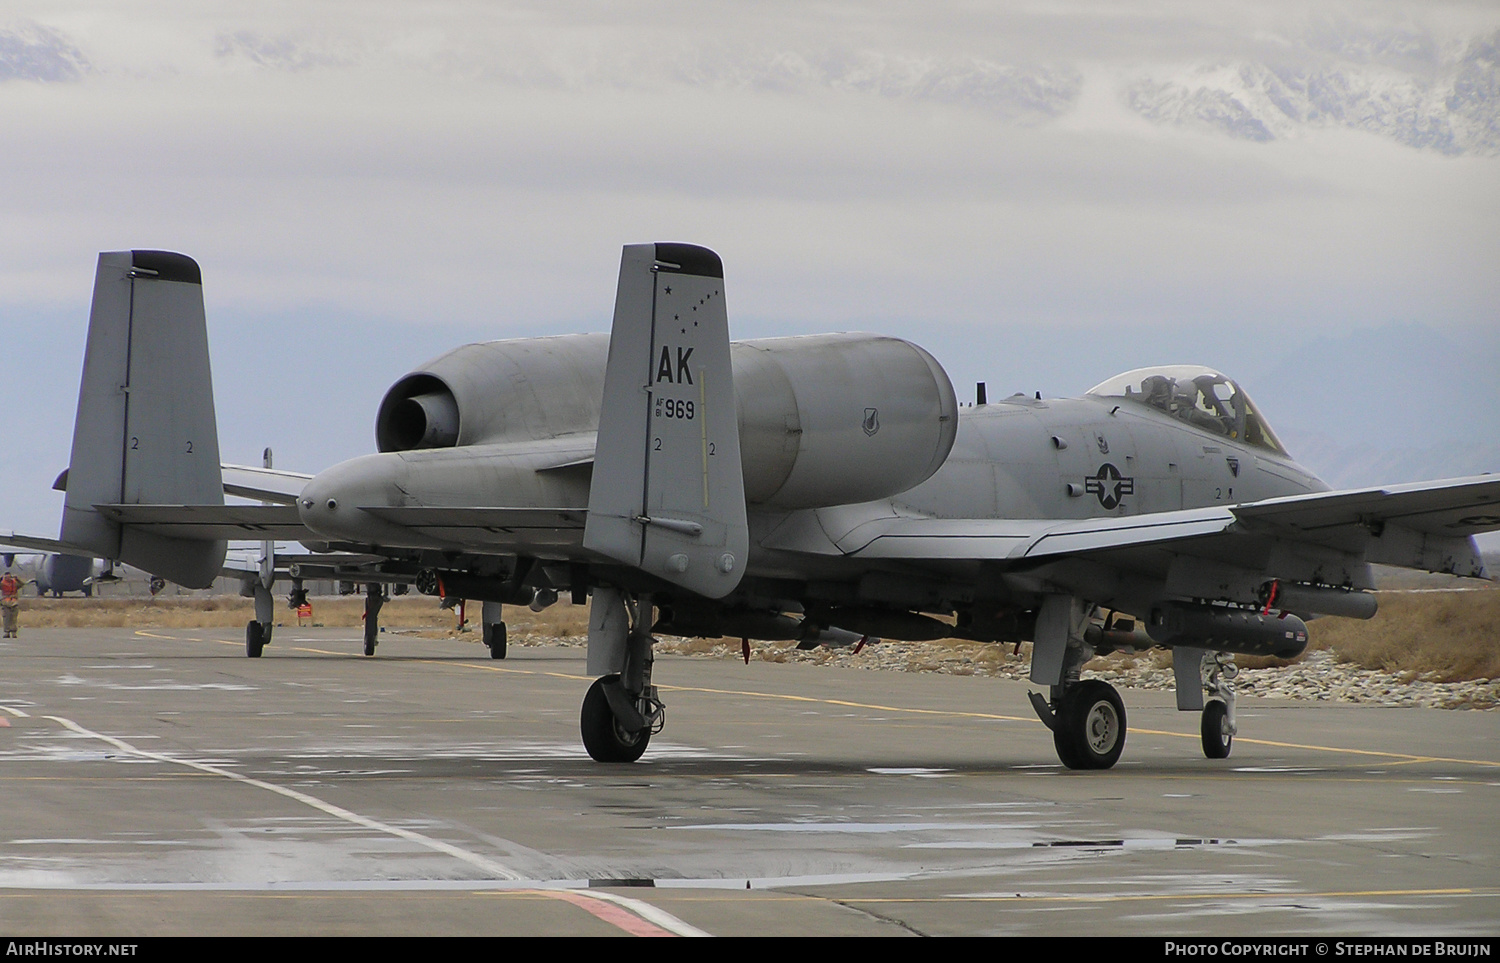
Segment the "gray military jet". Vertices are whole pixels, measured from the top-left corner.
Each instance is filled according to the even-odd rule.
[[[67,592],[78,592],[87,597],[91,597],[95,586],[101,583],[116,580],[112,564],[83,556],[41,553],[35,565],[34,581],[39,598],[50,594],[55,598],[61,598]],[[7,569],[14,564],[15,555],[28,553],[2,553],[0,559]]]
[[[1233,654],[1297,655],[1307,645],[1305,618],[1373,616],[1372,562],[1484,578],[1472,534],[1500,528],[1500,476],[1334,492],[1294,462],[1241,386],[1217,371],[1184,365],[1129,371],[1074,399],[1009,398],[961,407],[945,370],[922,347],[894,338],[851,333],[730,342],[721,259],[710,250],[681,243],[625,246],[611,333],[492,342],[458,347],[399,379],[376,413],[377,451],[309,475],[220,466],[198,264],[183,255],[141,250],[100,255],[59,544],[135,565],[188,586],[206,586],[224,567],[226,539],[297,539],[315,555],[263,559],[246,654],[259,657],[270,636],[270,584],[279,576],[337,578],[485,601],[486,640],[504,656],[503,604],[549,605],[562,591],[591,606],[581,737],[598,761],[635,761],[665,720],[652,669],[652,633],[837,644],[864,637],[1031,642],[1032,702],[1068,768],[1103,769],[1117,762],[1126,740],[1126,710],[1114,687],[1079,675],[1089,658],[1118,649],[1171,648],[1180,709],[1201,712],[1204,753],[1227,757],[1235,731]],[[225,504],[226,491],[261,504]]]

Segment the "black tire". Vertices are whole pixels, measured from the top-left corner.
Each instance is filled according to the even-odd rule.
[[[485,623],[482,630],[484,643],[489,648],[491,659],[502,660],[506,658],[507,650],[507,630],[504,622]]]
[[[649,744],[651,733],[649,727],[636,733],[627,733],[621,730],[611,709],[604,691],[604,685],[618,680],[619,676],[608,676],[595,681],[588,690],[581,708],[581,733],[584,746],[592,758],[601,762],[633,762],[639,759]]]
[[[265,642],[262,633],[261,623],[252,619],[246,626],[246,656],[250,658],[257,658],[261,657]]]
[[[1212,759],[1223,759],[1231,756],[1233,737],[1227,730],[1227,706],[1223,701],[1216,699],[1208,702],[1202,711],[1201,734],[1203,751],[1206,757]]]
[[[378,643],[378,634],[379,630],[378,623],[367,618],[364,627],[364,645],[363,652],[366,657],[375,655],[376,648]]]
[[[1073,769],[1081,769],[1085,767],[1077,756],[1073,749],[1072,740],[1066,735],[1061,723],[1059,714],[1057,718],[1057,728],[1053,730],[1054,746],[1059,759],[1066,768]]]
[[[1067,768],[1090,770],[1110,769],[1117,762],[1123,750],[1127,732],[1126,716],[1122,700],[1112,686],[1099,680],[1087,680],[1076,684],[1064,699],[1057,715],[1057,728],[1054,735],[1060,758]]]

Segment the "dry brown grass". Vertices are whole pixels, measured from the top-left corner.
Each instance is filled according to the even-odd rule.
[[[1500,589],[1460,592],[1380,593],[1380,611],[1373,620],[1321,619],[1310,624],[1311,648],[1331,648],[1342,662],[1436,681],[1458,681],[1500,678]],[[143,600],[113,599],[24,599],[21,616],[21,628],[141,627],[182,628],[240,627],[253,616],[251,600],[235,597]],[[509,606],[506,613],[510,637],[517,642],[558,638],[580,640],[587,632],[587,608],[563,601],[540,613]],[[393,599],[381,609],[382,625],[436,635],[453,635],[457,617],[430,597],[406,596]],[[363,598],[314,599],[314,625],[357,628],[362,622]],[[1011,647],[958,640],[941,641],[948,658],[969,660],[986,670],[1013,659]],[[683,654],[738,658],[739,640],[672,640],[662,650]],[[792,658],[789,643],[781,647],[756,644],[756,658],[782,662]],[[1116,656],[1123,660],[1145,659],[1159,668],[1170,668],[1170,653],[1155,651],[1134,656]],[[1241,657],[1236,660],[1247,669],[1287,663],[1280,660]],[[277,624],[296,625],[296,615],[278,599]],[[477,603],[468,610],[471,627],[479,620]]]
[[[1500,678],[1500,589],[1472,591],[1404,593],[1385,592],[1379,594],[1379,612],[1372,620],[1320,619],[1310,624],[1311,647],[1332,649],[1340,660],[1365,667],[1438,682],[1451,682]]]
[[[253,617],[253,601],[247,598],[220,596],[216,597],[144,600],[136,599],[22,599],[21,629],[59,627],[220,628],[241,627]],[[456,626],[456,614],[441,608],[434,597],[407,596],[392,599],[383,606],[379,617],[383,626],[448,633]],[[586,633],[587,609],[561,602],[541,614],[509,607],[507,614],[512,631],[552,637]],[[363,597],[313,598],[313,626],[354,627],[361,625],[364,608]],[[296,613],[278,598],[275,619],[278,625],[297,625]],[[467,613],[471,626],[478,621],[480,605],[472,604]]]

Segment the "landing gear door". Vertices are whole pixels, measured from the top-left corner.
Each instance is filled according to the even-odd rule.
[[[623,253],[583,546],[706,597],[720,598],[734,589],[741,578],[748,550],[748,533],[721,261],[714,252],[688,244],[627,245]]]

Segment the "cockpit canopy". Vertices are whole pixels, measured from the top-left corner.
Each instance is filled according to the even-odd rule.
[[[1136,369],[1114,377],[1090,389],[1088,395],[1123,399],[1152,407],[1206,431],[1283,455],[1288,453],[1240,386],[1219,372],[1201,366],[1175,365]]]

